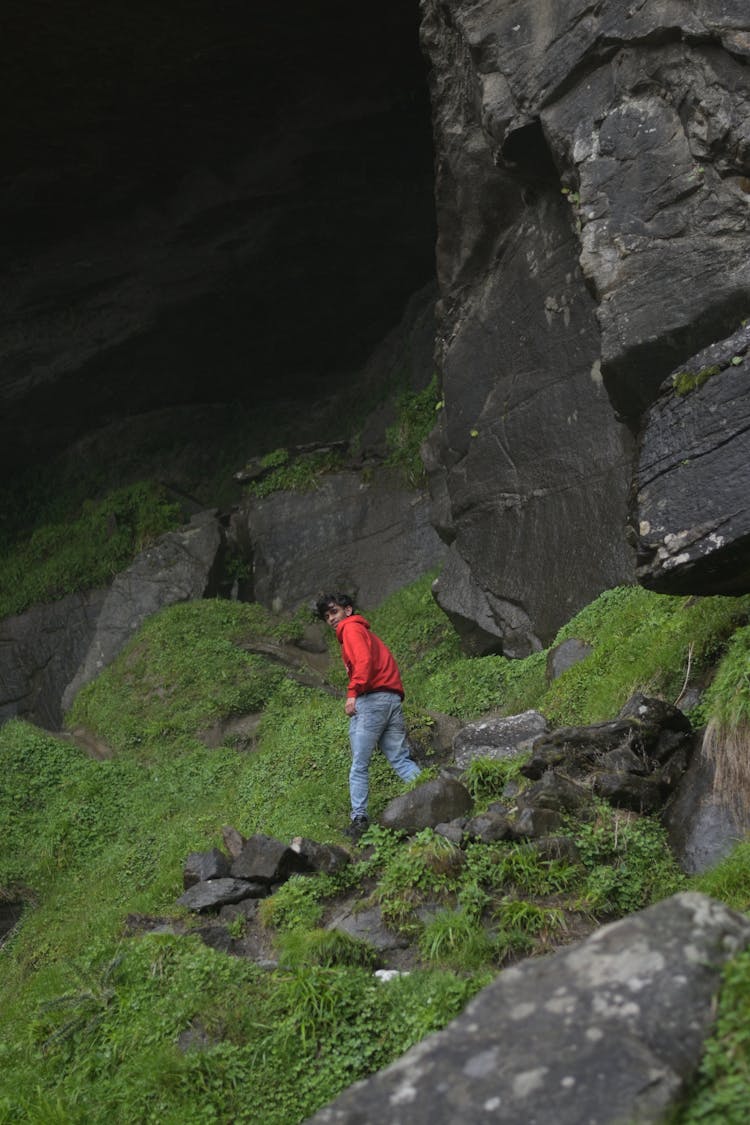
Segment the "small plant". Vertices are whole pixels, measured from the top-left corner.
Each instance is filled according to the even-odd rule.
[[[241,913],[231,920],[227,926],[227,931],[232,938],[238,940],[244,938],[247,927],[247,920]]]
[[[326,474],[339,470],[343,464],[343,458],[338,450],[324,450],[292,456],[286,450],[280,449],[266,455],[262,463],[270,471],[258,480],[250,482],[246,487],[247,494],[260,499],[279,491],[307,492],[316,488],[321,477]]]
[[[110,1007],[116,1000],[115,978],[123,956],[117,953],[104,967],[94,987],[88,988],[84,987],[44,1002],[40,1005],[40,1011],[54,1027],[42,1042],[41,1047],[43,1054],[79,1035],[90,1034],[98,1026]]]
[[[341,931],[329,931],[317,928],[310,931],[293,930],[283,933],[278,940],[279,963],[283,969],[296,969],[312,966],[348,966],[368,968],[374,968],[378,961],[377,951],[368,943]]]
[[[396,404],[397,420],[386,432],[386,441],[388,449],[387,464],[399,470],[411,486],[423,484],[425,477],[425,470],[421,459],[420,448],[435,424],[435,412],[441,404],[437,403],[437,378],[434,374],[429,385],[420,392],[404,391],[399,397]]]
[[[559,907],[545,907],[526,900],[505,898],[496,911],[494,917],[504,931],[516,931],[528,935],[537,935],[542,932],[549,934],[556,933],[566,928],[565,915]]]
[[[469,790],[476,804],[481,806],[501,797],[508,783],[524,777],[520,771],[523,764],[528,761],[529,754],[508,756],[498,760],[486,758],[474,758],[465,770],[463,782]]]
[[[747,1120],[748,1095],[750,1081],[750,953],[744,952],[729,963],[723,971],[722,986],[713,1034],[706,1043],[697,1078],[689,1098],[675,1118],[675,1125],[706,1125],[720,1122],[724,1125],[743,1125]]]
[[[323,912],[318,900],[319,892],[319,885],[313,877],[294,875],[271,896],[261,901],[259,908],[259,919],[264,926],[279,930],[312,929],[319,922]]]
[[[685,877],[680,871],[666,841],[664,828],[655,820],[614,810],[602,802],[598,807],[597,819],[591,823],[573,825],[570,829],[581,855],[581,860],[587,872],[582,893],[581,907],[595,914],[623,914],[636,911],[677,891],[685,885]]]
[[[717,865],[701,875],[693,877],[690,881],[691,888],[720,900],[736,910],[750,913],[750,841],[743,841],[736,845],[730,854],[720,861]]]
[[[440,911],[425,927],[419,939],[419,949],[430,962],[464,970],[475,969],[488,965],[492,960],[493,944],[473,912],[460,909]]]

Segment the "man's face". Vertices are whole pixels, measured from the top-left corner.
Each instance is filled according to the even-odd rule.
[[[352,614],[352,608],[348,607],[344,608],[336,603],[331,603],[326,609],[324,615],[324,619],[329,626],[335,628],[338,623],[347,617]]]

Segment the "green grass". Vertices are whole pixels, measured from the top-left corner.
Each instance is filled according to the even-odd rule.
[[[722,987],[714,1030],[707,1043],[698,1074],[692,1090],[674,1125],[745,1125],[750,1091],[750,952],[745,952],[728,964],[723,972]],[[750,841],[744,840],[712,869],[690,879],[690,888],[722,901],[734,909],[746,913],[750,912]]]

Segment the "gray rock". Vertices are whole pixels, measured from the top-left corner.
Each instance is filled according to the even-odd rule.
[[[546,958],[535,958],[503,971],[446,1029],[428,1037],[383,1071],[355,1085],[309,1119],[310,1125],[352,1125],[364,1121],[388,1121],[390,1125],[432,1125],[436,1122],[479,1122],[488,1119],[507,1125],[533,1121],[537,1125],[580,1125],[584,1121],[608,1125],[629,1121],[658,1124],[668,1119],[696,1072],[712,1024],[723,965],[750,945],[750,920],[707,897],[692,893],[678,895],[600,930],[586,940]]]
[[[197,883],[222,878],[229,875],[229,860],[219,849],[215,848],[207,852],[198,852],[192,853],[188,856],[183,869],[183,886],[186,890]]]
[[[232,903],[221,906],[219,913],[219,917],[223,922],[230,923],[238,918],[242,918],[249,922],[254,922],[257,918],[259,907],[259,899],[253,898],[247,898],[236,903]]]
[[[462,843],[466,824],[466,818],[461,817],[448,822],[440,823],[434,826],[434,830],[436,834],[441,836],[458,846]]]
[[[518,802],[522,808],[552,809],[558,812],[566,812],[582,815],[591,803],[590,793],[585,787],[566,777],[549,769],[536,783],[519,795]]]
[[[103,589],[69,595],[51,604],[32,607],[24,613],[7,617],[0,621],[0,723],[15,717],[24,718],[52,730],[57,730],[61,726],[63,713],[61,701],[66,686],[88,651],[107,592]]]
[[[254,834],[245,842],[239,855],[232,861],[230,872],[236,878],[246,879],[269,886],[273,884],[280,884],[287,880],[291,874],[309,872],[310,868],[305,858],[291,847],[272,837],[262,834]]]
[[[738,843],[747,837],[750,830],[750,810],[714,791],[714,764],[699,752],[694,754],[687,769],[664,808],[661,818],[668,834],[669,843],[683,871],[690,875],[704,872],[725,858]]]
[[[415,789],[391,800],[378,818],[379,823],[384,827],[413,834],[427,827],[433,827],[442,822],[452,820],[470,811],[473,802],[470,793],[460,782],[451,777],[441,776],[418,785]]]
[[[227,877],[204,881],[193,885],[177,900],[178,904],[192,911],[200,913],[228,904],[239,902],[246,898],[255,898],[264,897],[268,892],[267,885],[256,882],[252,882],[244,879]]]
[[[637,776],[631,773],[596,771],[592,775],[593,791],[614,806],[627,809],[642,814],[651,814],[657,812],[664,804],[666,789],[659,777],[649,777]]]
[[[475,758],[482,757],[498,760],[508,757],[512,757],[525,750],[529,741],[548,731],[548,725],[543,715],[536,711],[530,710],[521,714],[505,717],[488,717],[468,724],[460,729],[453,740],[454,760],[457,766],[464,768]]]
[[[490,843],[511,838],[512,834],[509,818],[501,813],[488,811],[470,818],[466,823],[464,829],[464,834],[467,838],[485,843]]]
[[[358,900],[352,899],[340,907],[331,918],[325,928],[344,932],[357,939],[366,941],[377,950],[382,951],[402,949],[408,946],[408,940],[388,929],[383,920],[379,906],[357,910]]]
[[[579,727],[563,727],[539,738],[533,743],[531,756],[528,762],[521,766],[521,774],[532,779],[539,779],[547,770],[559,767],[572,776],[584,775],[597,765],[607,753],[631,749],[637,754],[642,753],[643,746],[640,726],[633,720],[618,719]]]
[[[62,706],[66,710],[70,707],[78,691],[111,663],[147,617],[168,605],[202,597],[211,593],[217,559],[223,543],[223,531],[214,513],[207,512],[196,515],[185,529],[165,534],[139,555],[127,569],[116,576],[101,606],[94,635],[84,659],[63,693]]]
[[[547,656],[546,673],[548,682],[552,682],[572,667],[581,662],[594,651],[592,646],[577,638],[570,638],[550,648]]]
[[[741,594],[747,592],[750,569],[750,492],[747,467],[750,462],[750,396],[746,393],[750,374],[750,325],[684,363],[665,383],[661,395],[645,417],[641,435],[632,518],[638,541],[638,580],[647,587],[668,594]]]
[[[295,837],[292,841],[291,846],[294,851],[300,855],[308,870],[328,874],[332,874],[340,870],[351,862],[351,857],[348,851],[339,845],[322,844],[303,837]]]
[[[560,828],[563,818],[559,812],[552,808],[528,806],[522,809],[512,821],[510,827],[512,836],[519,839],[546,837]]]
[[[237,830],[233,826],[222,826],[222,837],[228,853],[232,859],[238,858],[247,839]]]
[[[648,772],[649,765],[644,755],[637,753],[627,745],[604,753],[601,759],[601,766],[605,772],[616,772],[638,774],[644,774]]]

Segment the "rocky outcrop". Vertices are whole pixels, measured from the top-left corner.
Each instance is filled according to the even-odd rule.
[[[194,516],[186,528],[161,536],[159,540],[140,554],[129,568],[117,575],[107,593],[99,612],[93,637],[83,661],[66,687],[62,699],[63,710],[70,707],[78,691],[109,665],[147,617],[169,605],[217,593],[221,570],[220,558],[224,543],[223,530],[215,512],[205,512]]]
[[[80,665],[90,647],[98,618],[107,595],[107,590],[94,590],[69,595],[52,604],[36,606],[21,614],[0,620],[0,723],[15,717],[27,719],[51,730],[59,729],[62,719],[61,699],[73,673]]]
[[[583,942],[543,959],[532,959],[501,973],[447,1028],[425,1039],[384,1071],[356,1084],[308,1120],[311,1125],[351,1125],[363,1121],[387,1120],[393,1125],[432,1125],[436,1122],[493,1120],[511,1125],[532,1120],[538,1125],[580,1125],[581,1121],[658,1123],[667,1120],[696,1071],[713,1019],[723,965],[750,945],[750,923],[746,917],[701,894],[680,894],[596,932]]]
[[[435,594],[473,651],[499,650],[520,656],[548,644],[558,627],[603,588],[633,579],[633,562],[623,537],[630,480],[631,441],[618,416],[634,431],[670,370],[732,330],[747,312],[750,145],[748,141],[748,18],[736,5],[652,3],[641,6],[528,3],[423,0],[423,41],[430,59],[437,174],[439,311],[438,350],[445,406],[428,451],[436,524],[452,547],[450,560]],[[677,519],[676,533],[696,526]],[[711,485],[699,480],[707,506]],[[665,438],[679,449],[679,430]]]
[[[686,771],[679,781],[661,814],[661,819],[667,831],[670,846],[683,870],[690,875],[706,871],[728,856],[736,845],[747,838],[750,831],[750,811],[737,794],[719,792],[716,787],[714,763],[702,752],[693,754]]]
[[[750,490],[747,470],[750,463],[750,357],[750,326],[746,326],[688,360],[664,382],[659,397],[646,414],[640,439],[632,518],[638,545],[638,579],[643,585],[664,593],[741,594],[750,589]]]

